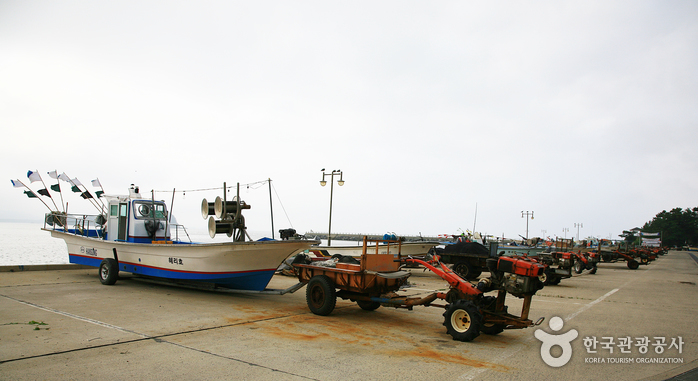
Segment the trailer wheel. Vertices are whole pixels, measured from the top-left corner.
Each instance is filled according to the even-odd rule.
[[[315,315],[327,316],[332,312],[336,304],[336,290],[330,278],[324,275],[316,275],[309,280],[306,291],[306,300],[309,308]]]
[[[475,275],[475,272],[470,264],[466,262],[458,262],[452,266],[452,270],[463,279],[470,280],[477,278],[480,274]]]
[[[369,311],[373,311],[380,307],[382,305],[378,302],[373,301],[357,300],[357,304],[364,310]]]
[[[493,323],[483,323],[480,331],[488,335],[496,335],[504,331],[505,325],[500,323],[499,324]]]
[[[99,272],[100,282],[105,285],[114,285],[118,279],[119,270],[117,260],[110,258],[105,258],[101,263],[99,268]]]
[[[631,260],[627,262],[628,269],[629,268],[635,270],[639,267],[639,263],[638,262],[634,260]]]
[[[454,340],[466,342],[471,341],[479,335],[482,324],[482,316],[477,307],[471,302],[466,300],[460,299],[451,304],[446,307],[446,311],[443,315],[445,319],[443,324],[447,329],[447,333],[451,335]]]

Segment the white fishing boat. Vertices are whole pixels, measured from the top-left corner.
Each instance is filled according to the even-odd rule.
[[[217,197],[215,203],[202,202],[202,216],[208,219],[209,234],[213,237],[224,232],[233,242],[200,243],[186,242],[178,239],[179,234],[171,235],[172,227],[165,202],[142,197],[137,187],[132,186],[128,196],[103,196],[108,202],[105,213],[96,216],[72,215],[55,211],[47,214],[45,230],[50,231],[51,235],[66,242],[70,263],[99,267],[100,280],[105,284],[114,284],[120,272],[179,281],[205,282],[220,287],[242,290],[262,291],[266,288],[274,273],[283,260],[320,242],[309,240],[265,240],[252,241],[247,233],[241,211],[250,207],[238,198],[230,201]]]
[[[393,243],[389,245],[385,244],[372,245],[369,249],[372,254],[377,250],[377,254],[388,254],[386,253],[396,254],[400,252],[401,256],[420,256],[425,255],[434,247],[441,244],[438,242],[421,241],[417,242],[403,242],[399,244]],[[343,245],[341,246],[313,246],[308,250],[317,256],[327,257],[338,254],[344,256],[348,256],[360,258],[363,252],[363,245]]]

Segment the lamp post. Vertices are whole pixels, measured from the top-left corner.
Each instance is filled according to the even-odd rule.
[[[328,246],[331,246],[331,228],[332,208],[333,190],[334,178],[335,174],[341,176],[337,182],[339,186],[343,186],[344,184],[343,178],[343,174],[341,170],[333,170],[330,174],[326,173],[324,168],[321,170],[323,173],[322,181],[321,179],[320,184],[321,186],[325,186],[328,182],[325,180],[326,176],[331,176],[330,183],[331,187],[330,200],[329,216],[328,237]]]
[[[573,225],[577,230],[576,240],[579,241],[579,229],[584,226],[583,225],[582,223],[574,223]]]
[[[569,228],[564,228],[562,229],[565,234],[564,237],[566,240],[566,233],[569,232]]]
[[[525,216],[527,224],[526,225],[526,239],[528,239],[528,235],[529,225],[528,226],[529,215],[531,220],[534,219],[534,213],[532,210],[531,212],[527,211],[526,212],[522,211],[522,219]]]

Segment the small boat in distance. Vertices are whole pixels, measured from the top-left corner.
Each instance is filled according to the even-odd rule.
[[[128,196],[103,196],[108,201],[106,212],[95,216],[71,215],[56,211],[47,214],[43,230],[49,231],[53,237],[62,239],[66,242],[70,263],[99,267],[100,282],[114,285],[121,271],[139,275],[177,281],[200,282],[231,289],[259,291],[265,290],[276,270],[283,260],[321,242],[310,240],[286,240],[280,241],[267,239],[252,241],[246,231],[242,210],[251,207],[237,197],[230,201],[217,197],[214,203],[202,201],[202,216],[207,219],[210,237],[224,233],[233,238],[232,242],[201,243],[185,242],[171,236],[171,227],[166,202],[142,197],[137,186],[131,186]]]

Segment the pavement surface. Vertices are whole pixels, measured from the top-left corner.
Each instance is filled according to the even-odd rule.
[[[596,274],[583,273],[541,290],[533,297],[530,319],[547,318],[541,326],[520,330],[507,330],[496,336],[481,335],[468,344],[450,339],[443,324],[443,308],[417,306],[413,311],[383,307],[368,313],[354,303],[339,299],[332,315],[323,318],[309,312],[305,299],[305,288],[287,295],[254,295],[219,293],[155,284],[125,275],[113,286],[103,286],[98,280],[97,269],[68,269],[37,271],[0,270],[0,380],[91,380],[96,378],[165,380],[178,379],[204,380],[251,379],[297,380],[413,380],[436,379],[461,380],[580,380],[599,379],[632,380],[695,379],[698,362],[698,331],[695,327],[698,304],[698,262],[686,252],[673,251],[634,271],[622,263],[601,263]],[[572,353],[567,363],[557,368],[547,365],[541,357],[542,342],[534,335],[539,330],[553,336],[577,331],[568,351],[557,345],[548,350],[553,359]],[[447,285],[432,273],[414,269],[410,281],[414,286],[406,291],[412,294],[428,294]],[[274,277],[269,288],[285,289],[297,283],[296,279],[279,275]],[[509,312],[518,314],[523,300],[508,296]],[[548,324],[553,317],[563,318],[564,326],[555,332]],[[642,336],[648,338],[646,354],[640,344]],[[593,339],[597,340],[596,353],[590,353]],[[631,346],[619,346],[629,336]]]

